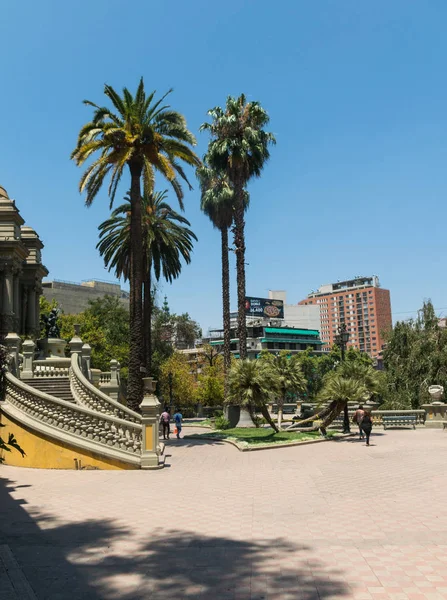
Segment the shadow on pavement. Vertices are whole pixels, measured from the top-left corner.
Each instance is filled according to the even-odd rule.
[[[261,542],[234,540],[219,536],[206,536],[178,530],[151,529],[146,523],[148,535],[138,548],[129,542],[136,533],[110,520],[90,520],[74,523],[61,523],[51,517],[25,509],[23,500],[18,499],[18,490],[10,480],[0,478],[0,543],[9,545],[17,561],[39,600],[170,600],[177,598],[196,600],[247,598],[253,600],[287,597],[308,600],[345,596],[350,592],[342,581],[343,574],[311,557],[312,549],[303,545],[298,546],[283,539],[277,539]],[[88,504],[84,509],[88,515]]]

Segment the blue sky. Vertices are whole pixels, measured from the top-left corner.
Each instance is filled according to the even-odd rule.
[[[147,88],[164,92],[172,86],[171,105],[186,116],[190,129],[197,134],[199,155],[206,150],[207,136],[197,131],[210,107],[224,104],[226,95],[244,93],[251,99],[260,101],[269,113],[277,144],[261,178],[250,185],[251,205],[247,218],[247,294],[265,296],[269,289],[287,289],[289,302],[297,302],[318,285],[358,275],[379,274],[383,287],[390,288],[394,318],[410,317],[426,298],[431,298],[441,314],[447,314],[447,281],[445,277],[447,194],[447,130],[446,107],[447,5],[444,0],[342,0],[296,1],[232,0],[223,4],[200,0],[182,1],[123,0],[7,2],[1,4],[2,34],[0,60],[0,182],[16,200],[27,223],[37,229],[45,243],[44,260],[53,278],[77,281],[93,278],[111,280],[96,250],[97,226],[109,214],[106,190],[98,196],[94,206],[87,210],[77,188],[80,172],[69,159],[79,129],[91,114],[81,102],[84,97],[103,104],[103,83],[134,88],[143,74]],[[221,323],[219,235],[200,212],[197,185],[185,195],[186,214],[199,238],[192,262],[173,285],[163,285],[173,312],[187,311],[206,328]],[[159,179],[157,189],[165,189],[165,183]]]

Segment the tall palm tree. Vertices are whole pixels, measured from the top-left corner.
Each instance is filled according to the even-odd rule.
[[[246,289],[245,276],[245,224],[244,220],[245,202],[244,189],[251,178],[260,176],[264,166],[269,157],[269,145],[276,142],[273,134],[263,130],[269,121],[268,114],[258,102],[248,102],[243,94],[236,98],[228,96],[224,111],[220,106],[209,110],[208,114],[211,118],[211,123],[204,123],[200,129],[210,131],[211,138],[208,148],[207,158],[209,166],[217,171],[226,173],[234,191],[234,212],[238,307],[238,333],[241,359],[247,358],[245,302]]]
[[[233,222],[234,206],[234,193],[227,176],[225,172],[219,172],[209,167],[205,155],[203,165],[197,169],[197,174],[201,188],[201,210],[208,216],[215,228],[219,229],[221,236],[222,295],[223,325],[223,334],[224,342],[223,346],[224,366],[224,398],[228,399],[228,374],[231,366],[230,327],[230,284],[228,231]],[[244,191],[245,207],[248,207],[249,200],[248,193]]]
[[[159,99],[155,100],[155,91],[146,95],[142,77],[134,97],[126,87],[121,96],[109,85],[105,85],[104,91],[114,108],[103,107],[85,99],[84,103],[94,108],[93,118],[80,129],[76,147],[70,156],[78,166],[95,157],[81,177],[79,188],[81,193],[86,192],[86,205],[91,205],[107,177],[111,176],[108,192],[111,206],[123,174],[127,167],[130,174],[131,225],[130,298],[130,345],[128,390],[129,404],[132,408],[138,408],[143,395],[142,378],[143,358],[142,347],[142,289],[143,265],[141,219],[141,180],[146,194],[153,193],[156,172],[160,174],[170,182],[176,194],[181,207],[183,207],[183,193],[179,178],[190,185],[179,161],[198,167],[201,161],[191,149],[196,143],[195,136],[188,130],[184,117],[163,103],[170,91]]]
[[[272,390],[272,378],[271,371],[268,365],[259,360],[252,361],[242,359],[235,362],[229,374],[229,384],[230,398],[231,402],[241,407],[241,410],[248,410],[251,415],[254,410],[258,409],[275,432],[279,431],[277,427],[271,418],[266,405],[266,400],[271,396]]]
[[[152,312],[152,271],[157,281],[162,277],[169,282],[178,277],[181,271],[183,258],[186,264],[190,264],[194,241],[198,239],[189,228],[189,221],[166,204],[167,190],[142,196],[142,246],[144,281],[144,301],[143,312],[144,334],[144,352],[146,368],[150,373],[152,352],[151,334]],[[115,209],[109,218],[99,226],[100,240],[97,246],[109,271],[114,270],[117,277],[129,278],[131,270],[131,198],[125,197],[126,203]]]
[[[274,355],[269,353],[262,356],[262,360],[266,361],[272,371],[272,376],[275,387],[278,394],[277,402],[278,406],[278,428],[281,429],[281,424],[283,416],[283,407],[288,393],[295,394],[301,392],[305,392],[307,388],[307,382],[302,371],[298,356],[289,356],[286,350],[278,354]]]

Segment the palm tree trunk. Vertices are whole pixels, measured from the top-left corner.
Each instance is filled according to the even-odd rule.
[[[144,364],[143,359],[142,294],[142,288],[143,270],[141,196],[140,186],[141,165],[132,162],[129,166],[131,174],[131,187],[130,191],[131,209],[130,251],[131,255],[130,290],[130,325],[129,370],[127,393],[128,406],[134,410],[139,410],[139,406],[143,398],[142,368]]]
[[[229,268],[228,245],[228,228],[224,226],[221,230],[221,242],[222,264],[222,295],[223,315],[224,363],[224,402],[226,402],[228,398],[229,388],[228,376],[231,364],[231,350],[230,313],[230,287]]]
[[[261,413],[268,423],[276,433],[280,432],[278,428],[272,419],[268,410],[267,406],[263,403],[260,407],[260,409]]]
[[[277,417],[278,425],[278,429],[280,430],[283,417],[283,409],[285,401],[285,395],[281,395],[281,398],[279,402],[278,403],[278,419]]]
[[[245,308],[246,294],[245,261],[245,246],[244,195],[242,183],[239,180],[235,185],[234,193],[235,197],[235,213],[234,211],[235,233],[234,240],[236,252],[237,286],[238,308],[238,327],[239,349],[240,360],[247,359],[247,337]]]
[[[321,430],[325,431],[326,429],[341,412],[345,406],[337,400],[333,400],[326,408],[316,415],[295,424],[287,428],[288,431],[311,432]],[[300,427],[304,424],[316,420],[322,420],[322,423],[308,428]]]
[[[152,333],[151,329],[152,321],[152,306],[151,275],[152,261],[147,257],[146,265],[146,269],[144,283],[144,321],[145,343],[145,358],[146,372],[147,376],[151,376],[152,343]]]

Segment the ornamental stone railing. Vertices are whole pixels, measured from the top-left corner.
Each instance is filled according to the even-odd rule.
[[[107,395],[97,388],[85,377],[80,368],[78,354],[73,354],[71,358],[71,365],[69,375],[72,394],[77,404],[84,406],[98,412],[136,423],[141,424],[141,415],[138,413],[126,407],[117,401]]]
[[[27,385],[9,373],[6,373],[7,385],[5,401],[0,404],[3,412],[31,428],[66,443],[91,451],[96,451],[107,457],[125,461],[137,466],[141,464],[142,428],[141,424],[122,419],[106,414],[99,413],[87,408],[56,398]]]
[[[371,412],[372,419],[373,421],[373,425],[377,425],[379,426],[383,425],[383,417],[386,416],[390,417],[395,416],[416,416],[416,425],[423,426],[425,425],[426,418],[426,414],[425,410],[421,409],[403,410],[384,410],[376,409]]]
[[[383,417],[386,416],[390,417],[395,416],[397,417],[402,416],[416,416],[416,426],[425,426],[426,416],[426,411],[422,409],[400,410],[384,410],[376,409],[370,412],[374,426],[383,426]],[[340,426],[343,421],[343,414],[341,413],[331,424],[333,427]],[[349,418],[351,423],[355,411],[353,410],[349,410]]]
[[[99,384],[102,385],[110,383],[111,379],[111,373],[110,371],[108,372],[101,372],[99,375]]]
[[[33,366],[33,378],[49,378],[60,377],[69,378],[69,366],[57,366],[45,364],[45,361],[34,361]]]

